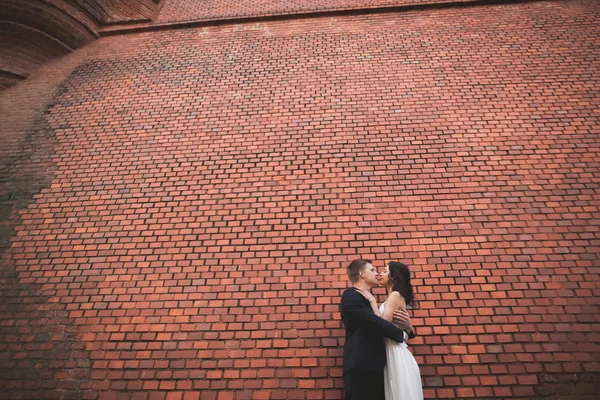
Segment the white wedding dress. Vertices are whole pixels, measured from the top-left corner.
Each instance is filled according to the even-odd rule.
[[[414,357],[408,348],[405,334],[405,341],[401,343],[392,340],[388,338],[384,338],[386,350],[387,360],[384,370],[385,400],[423,400],[423,392],[419,367]],[[385,302],[379,308],[380,313],[383,314]]]

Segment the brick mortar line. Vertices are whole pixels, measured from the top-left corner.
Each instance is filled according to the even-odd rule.
[[[551,2],[555,0],[472,0],[462,1],[455,1],[421,4],[401,5],[395,6],[367,7],[300,12],[234,17],[213,18],[159,23],[154,23],[150,25],[140,25],[118,26],[106,26],[99,29],[99,37],[147,32],[216,26],[278,21],[282,21],[294,19],[308,19],[315,18],[394,13],[422,10],[473,7],[477,6],[511,4],[522,4],[542,2]]]

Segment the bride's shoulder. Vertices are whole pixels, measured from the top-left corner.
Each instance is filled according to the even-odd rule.
[[[401,294],[397,291],[392,291],[388,297],[388,301],[389,301],[394,304],[394,306],[398,307],[403,306],[405,305],[405,301]]]
[[[398,291],[392,291],[388,297],[390,299],[394,299],[394,300],[402,298],[402,297]]]

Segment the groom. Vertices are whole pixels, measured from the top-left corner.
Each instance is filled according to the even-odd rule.
[[[383,374],[383,370],[386,363],[386,354],[383,337],[387,337],[398,342],[403,342],[405,338],[404,331],[375,314],[369,302],[361,292],[367,293],[378,284],[378,274],[370,260],[357,259],[351,262],[347,269],[347,273],[353,287],[346,289],[341,297],[340,310],[341,316],[346,332],[346,339],[344,349],[343,371],[346,400],[385,400]],[[405,328],[410,328],[411,324],[407,311],[395,311],[393,320]]]

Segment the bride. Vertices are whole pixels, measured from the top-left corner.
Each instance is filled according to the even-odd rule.
[[[384,337],[387,356],[387,362],[384,370],[385,400],[423,400],[423,393],[419,366],[407,346],[406,339],[403,344]],[[393,312],[399,309],[406,309],[407,304],[412,306],[414,302],[413,289],[410,280],[410,272],[407,266],[399,262],[389,262],[381,276],[381,285],[386,288],[388,295],[387,300],[378,308],[382,318],[393,323]]]

